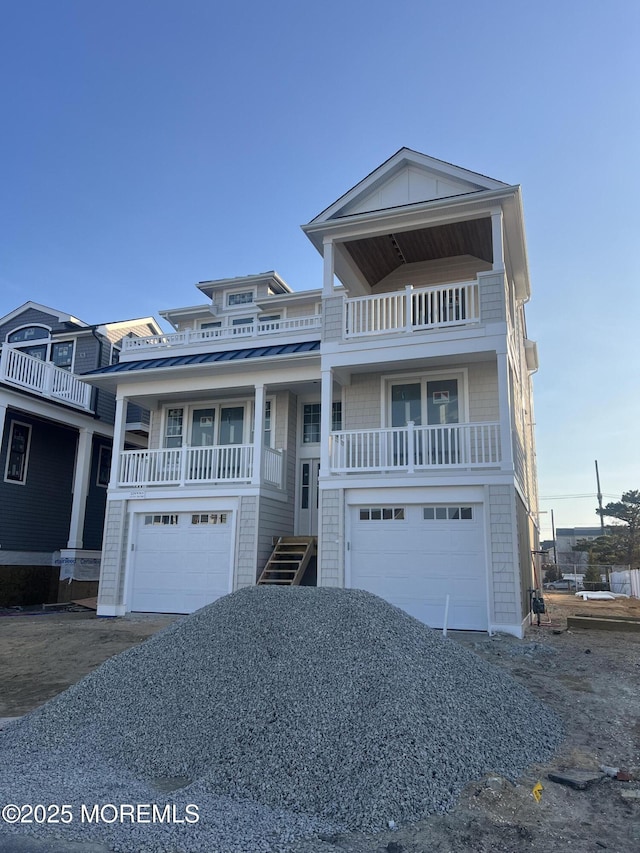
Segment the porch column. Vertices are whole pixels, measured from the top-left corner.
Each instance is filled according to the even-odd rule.
[[[254,430],[253,453],[253,469],[252,484],[260,485],[262,477],[262,463],[264,440],[265,387],[263,384],[255,384],[254,414]]]
[[[74,475],[71,515],[67,548],[72,549],[83,549],[83,534],[92,455],[93,431],[86,428],[80,428],[78,436]]]
[[[112,462],[109,488],[115,488],[117,485],[120,460],[119,458],[124,448],[126,429],[126,422],[128,398],[117,396],[115,413],[114,428],[112,451]]]
[[[509,364],[507,352],[497,352],[498,391],[499,408],[500,418],[501,454],[501,469],[512,470],[513,468],[512,412],[512,403],[509,376]]]
[[[502,209],[491,215],[492,231],[493,261],[493,270],[504,270],[504,250],[503,227],[503,218]]]
[[[323,297],[329,297],[333,295],[334,287],[334,246],[333,241],[329,238],[324,238],[323,245],[324,272],[323,273]]]
[[[320,431],[320,477],[325,477],[329,476],[330,470],[330,436],[332,421],[333,375],[333,371],[331,369],[321,370],[321,408]]]

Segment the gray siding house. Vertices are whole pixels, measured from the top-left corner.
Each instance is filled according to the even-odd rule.
[[[70,315],[30,301],[0,319],[0,607],[58,601],[59,579],[76,582],[73,590],[82,594],[97,588],[107,487],[111,460],[115,398],[111,392],[91,387],[79,378],[84,374],[117,362],[123,338],[160,332],[155,319],[147,318],[91,326]],[[127,446],[144,446],[147,440],[148,413],[132,405],[127,414]]]

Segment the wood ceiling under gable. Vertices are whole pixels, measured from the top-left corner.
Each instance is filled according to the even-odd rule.
[[[408,264],[463,255],[472,255],[490,263],[493,259],[491,218],[482,218],[361,239],[345,242],[344,245],[354,261],[372,287],[404,263]]]

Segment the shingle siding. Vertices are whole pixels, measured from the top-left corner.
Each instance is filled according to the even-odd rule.
[[[515,509],[515,486],[507,485],[500,486],[492,485],[488,487],[488,504],[491,560],[492,566],[491,578],[494,622],[497,627],[501,624],[508,626],[519,625],[523,617],[520,593],[520,569],[517,556],[517,539]]]
[[[344,573],[344,541],[343,530],[344,508],[344,491],[339,489],[324,489],[320,491],[319,526],[318,586],[344,587],[345,582]]]
[[[236,567],[234,589],[238,589],[247,586],[255,585],[257,566],[257,546],[258,496],[243,496],[240,500],[240,507],[237,522],[237,534]]]

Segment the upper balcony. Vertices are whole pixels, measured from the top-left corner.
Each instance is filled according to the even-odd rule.
[[[123,338],[122,349],[123,356],[134,356],[138,358],[148,352],[155,354],[159,351],[191,349],[202,348],[209,344],[221,343],[225,344],[230,342],[236,344],[245,340],[270,339],[286,335],[289,342],[291,335],[306,337],[318,335],[322,322],[321,314],[308,316],[251,323],[214,328],[194,329],[154,336]]]
[[[447,328],[480,322],[480,293],[478,280],[459,283],[418,288],[407,285],[404,290],[361,297],[344,299],[345,308],[343,334],[345,339],[392,334],[409,334],[428,330]]]
[[[91,387],[69,371],[58,367],[52,363],[27,354],[9,344],[5,344],[0,353],[0,381],[38,395],[44,398],[61,402],[83,411],[90,412]]]

